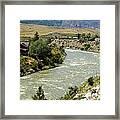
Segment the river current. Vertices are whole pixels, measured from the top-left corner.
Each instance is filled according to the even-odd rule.
[[[20,99],[23,100],[28,100],[32,99],[32,97],[36,92],[37,88],[42,85],[43,89],[45,93],[46,98],[54,100],[54,99],[58,99],[64,95],[64,94],[68,89],[68,87],[72,86],[79,85],[85,80],[92,76],[97,75],[95,74],[100,74],[100,54],[98,53],[86,52],[78,50],[76,50],[66,49],[67,56],[66,57],[64,62],[58,67],[52,69],[40,71],[20,78]]]

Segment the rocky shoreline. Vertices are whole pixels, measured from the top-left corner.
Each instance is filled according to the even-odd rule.
[[[67,92],[62,96],[64,97],[60,97],[60,98],[56,100],[100,100],[100,77],[101,76],[97,75],[96,76],[88,78],[87,80],[80,84],[82,85],[78,86],[72,87],[67,88],[69,89],[68,92]],[[44,89],[43,91],[42,86],[40,86],[36,92],[36,94],[32,96],[32,99],[35,100],[48,100],[44,94]]]
[[[61,65],[64,60],[66,55],[64,48],[55,44],[51,43],[51,41],[47,39],[40,39],[40,38],[37,32],[36,33],[33,39],[29,42],[28,47],[25,43],[21,43],[20,60],[20,75],[21,77],[38,71],[43,70],[49,69],[59,66],[60,63]]]
[[[100,100],[100,77],[101,76],[97,75],[96,76],[88,78],[87,80],[82,83],[81,84],[80,86],[70,87],[69,86],[69,91],[66,93],[65,94],[62,98],[61,96],[61,100]]]

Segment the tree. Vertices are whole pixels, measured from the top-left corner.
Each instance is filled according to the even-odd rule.
[[[88,80],[88,84],[91,86],[93,86],[94,83],[93,78],[94,77],[90,77]]]
[[[82,33],[81,36],[83,38],[85,38],[85,33]]]
[[[89,40],[91,36],[91,34],[89,32],[86,36],[88,39]]]
[[[86,38],[85,33],[82,33],[81,36],[82,39],[81,40],[83,43],[85,40],[85,36]]]
[[[34,35],[33,41],[35,41],[39,39],[40,38],[38,33],[37,31]]]
[[[78,39],[80,39],[81,35],[81,34],[78,33]]]
[[[50,52],[48,51],[50,50],[48,45],[45,39],[39,39],[39,40],[32,42],[31,43],[29,47],[29,56],[30,56],[36,59],[36,58],[41,59],[43,59],[48,56]]]
[[[58,47],[57,45],[53,45],[55,46],[51,48],[51,59],[53,62],[54,63],[60,64],[64,61],[66,54],[63,48],[64,47]]]
[[[58,64],[61,64],[63,62],[66,55],[64,50],[62,50],[64,49],[60,47],[56,44],[52,44],[54,43],[50,44],[46,39],[40,39],[36,41],[32,41],[29,47],[29,56],[32,57],[38,61],[39,65],[39,69],[42,69],[43,66],[48,66],[52,67],[50,66],[54,67]]]
[[[68,88],[69,90],[64,96],[59,99],[63,100],[73,100],[75,96],[78,92],[78,87],[76,86],[74,87],[70,87]]]
[[[37,91],[35,95],[33,96],[32,97],[33,100],[47,100],[44,94],[44,92],[42,88],[42,86],[40,86]]]
[[[84,45],[84,50],[86,50],[86,51],[90,48],[90,44],[84,44],[83,47]]]

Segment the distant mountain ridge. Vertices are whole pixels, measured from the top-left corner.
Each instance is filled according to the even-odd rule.
[[[29,24],[43,25],[56,27],[65,28],[100,28],[100,20],[20,20],[20,23]]]

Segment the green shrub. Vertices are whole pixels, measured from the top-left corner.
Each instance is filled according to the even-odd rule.
[[[90,44],[84,44],[83,47],[84,45],[84,50],[86,50],[86,51],[90,48]]]
[[[57,64],[61,64],[64,60],[66,53],[65,55],[65,50],[61,47],[59,47],[55,44],[48,44],[49,42],[45,39],[40,39],[36,41],[32,41],[30,44],[29,49],[29,56],[33,57],[34,58],[39,61],[40,60],[42,60],[44,65],[53,66],[55,66],[55,62]]]
[[[38,40],[33,42],[33,40],[30,44],[29,49],[29,56],[33,57],[34,58],[38,57],[36,58],[40,59],[44,59],[44,57],[49,56],[50,50],[49,52],[50,49],[48,45],[46,40],[44,39],[40,39]]]
[[[90,77],[88,80],[88,84],[91,86],[93,86],[94,82],[93,79],[94,81],[93,77]]]
[[[83,46],[82,48],[79,49],[84,50]]]
[[[72,100],[77,93],[78,91],[78,87],[76,86],[74,87],[70,87],[68,88],[69,90],[64,96],[59,99],[63,100]]]
[[[39,39],[40,38],[38,33],[37,31],[34,35],[33,41],[35,41]]]
[[[61,64],[64,60],[65,56],[62,50],[59,50],[61,49],[56,46],[52,48],[51,51],[51,59],[54,63]]]
[[[44,92],[42,88],[42,86],[40,86],[37,91],[35,95],[33,96],[32,97],[33,100],[47,100],[44,94]]]
[[[20,56],[20,76],[26,75],[30,73],[32,73],[38,70],[38,64],[37,60],[34,59],[30,57],[26,56]]]

